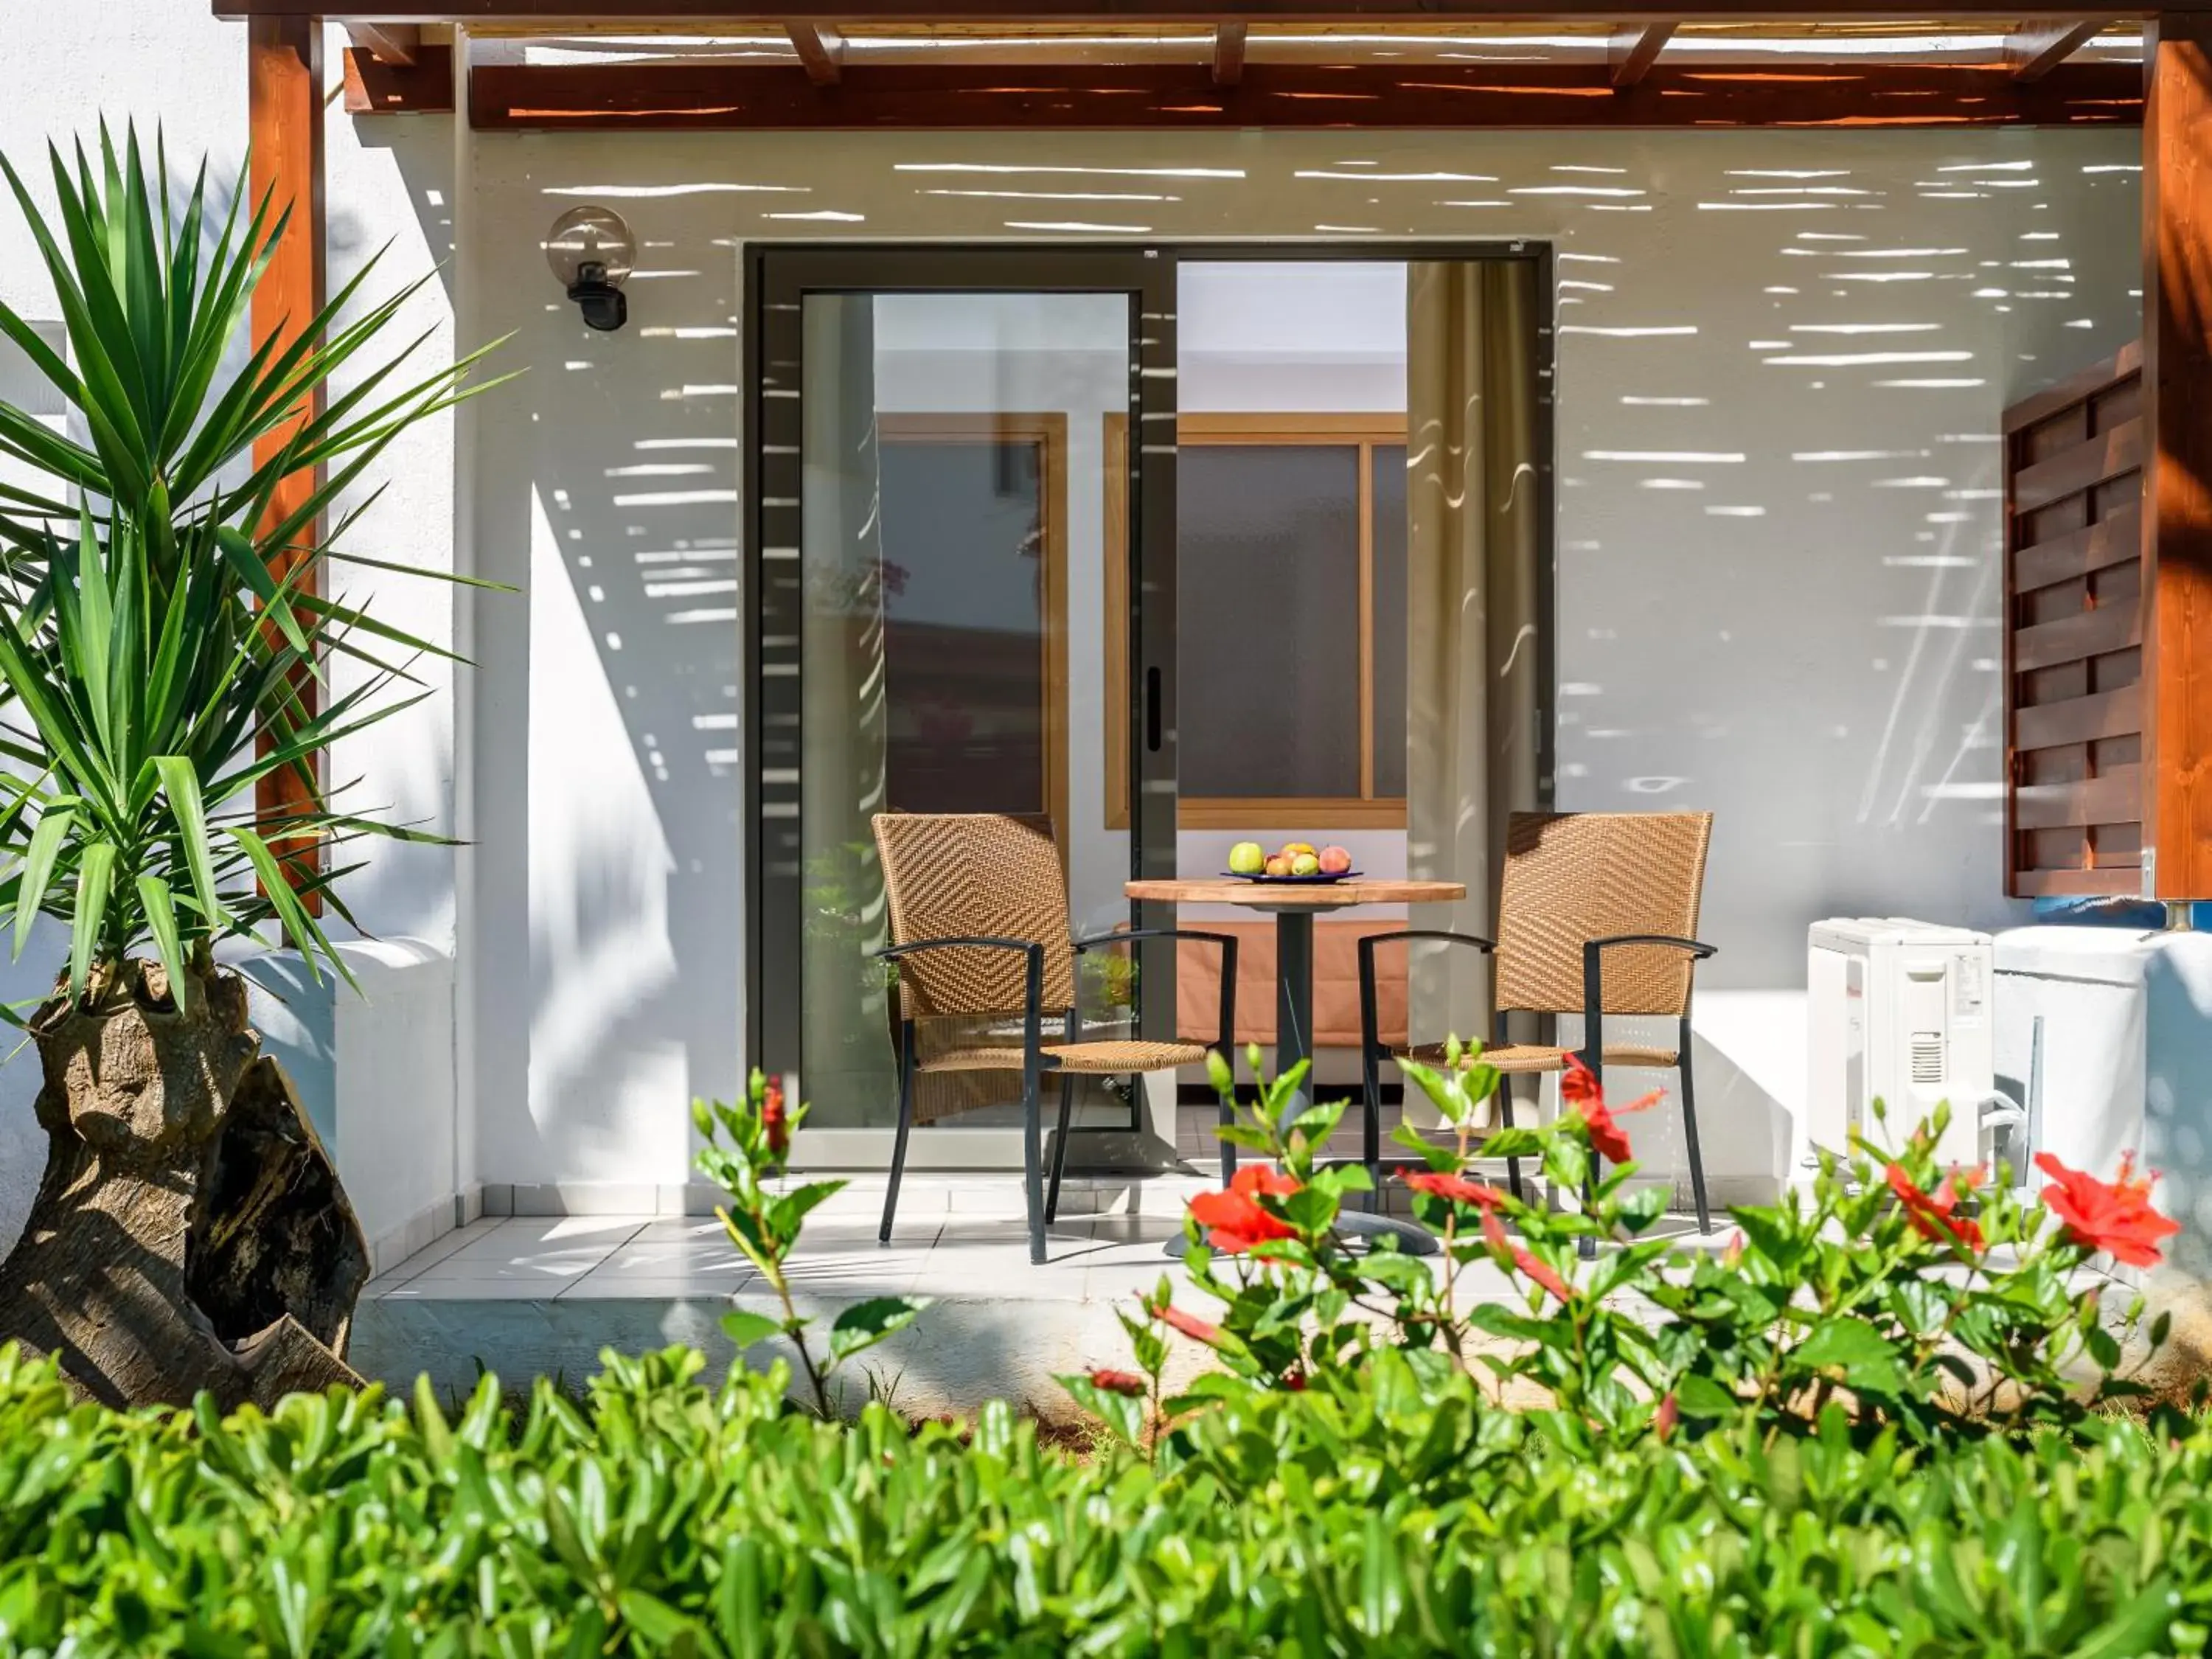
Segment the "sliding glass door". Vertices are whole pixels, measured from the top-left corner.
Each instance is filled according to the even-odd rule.
[[[811,1102],[810,1160],[880,1164],[895,1115],[893,981],[871,953],[884,944],[888,918],[868,820],[878,811],[1009,813],[1036,820],[1055,840],[1078,927],[1099,932],[1132,917],[1121,887],[1132,874],[1173,873],[1175,842],[1172,305],[1159,263],[1134,252],[948,252],[842,247],[763,251],[754,257],[751,562],[753,789],[752,1052]],[[972,1166],[1019,1160],[1012,1099],[1018,1077],[970,1071],[927,1079],[916,1110],[946,1133],[915,1137],[913,1161]],[[1174,1014],[1172,954],[1146,951],[1137,975],[1105,964],[1085,988],[1086,1018],[1119,1018],[1157,1032]],[[1156,447],[1127,441],[1131,430],[1169,434]],[[1138,804],[1118,824],[1107,803]],[[1107,686],[1138,688],[1109,707]]]

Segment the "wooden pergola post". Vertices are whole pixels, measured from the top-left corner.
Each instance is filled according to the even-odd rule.
[[[2145,420],[2143,682],[2145,685],[2143,895],[2170,901],[2212,897],[2212,17],[2162,15],[2146,26],[2142,193],[2143,251],[2143,413]]]
[[[247,185],[253,203],[272,192],[276,210],[290,208],[290,216],[252,301],[252,341],[296,336],[321,312],[325,296],[322,25],[319,18],[268,15],[250,21],[248,49],[250,165]],[[265,818],[311,809],[312,793],[298,773],[289,769],[265,776],[258,786],[257,807]],[[253,459],[258,466],[280,453],[298,424],[319,411],[323,392],[319,385],[298,414],[257,443]],[[283,521],[317,485],[313,472],[304,472],[283,479],[273,495],[267,524]],[[318,842],[295,840],[274,846],[296,881],[320,871],[322,850]],[[295,681],[304,708],[314,708],[317,688],[304,672]],[[270,564],[280,579],[298,563],[296,556],[280,554]],[[314,574],[310,569],[300,586],[313,592]],[[319,540],[319,521],[307,533]]]

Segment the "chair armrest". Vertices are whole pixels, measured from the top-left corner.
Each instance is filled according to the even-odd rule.
[[[1379,1014],[1375,964],[1375,946],[1384,942],[1431,940],[1466,945],[1486,954],[1494,953],[1496,942],[1479,936],[1438,929],[1406,929],[1363,935],[1357,945],[1363,1049],[1371,1054],[1380,1048]]]
[[[1158,938],[1194,940],[1215,944],[1233,951],[1237,943],[1233,936],[1207,932],[1168,928],[1131,928],[1118,930],[1107,934],[1074,939],[1073,948],[1079,954],[1093,949],[1137,939]]]
[[[1236,972],[1238,943],[1233,936],[1221,933],[1172,928],[1132,928],[1074,940],[1073,948],[1079,956],[1091,949],[1144,939],[1168,939],[1212,944],[1218,948],[1220,957],[1219,1048],[1224,1059],[1235,1067],[1234,1022]]]
[[[1670,947],[1687,951],[1701,961],[1716,954],[1718,947],[1701,942],[1675,936],[1651,934],[1637,934],[1610,937],[1587,941],[1584,947],[1586,963],[1605,949],[1622,945],[1643,945]]]
[[[878,959],[894,962],[904,956],[933,949],[947,948],[1001,948],[1034,953],[1041,959],[1043,946],[1036,941],[994,936],[963,936],[914,941],[888,947],[872,953]]]
[[[1584,975],[1583,1048],[1577,1058],[1595,1075],[1601,1074],[1603,1047],[1602,1034],[1602,955],[1607,949],[1623,945],[1669,948],[1686,952],[1698,961],[1717,955],[1717,946],[1674,935],[1637,934],[1609,937],[1587,941],[1583,947]],[[1686,1014],[1682,1023],[1687,1033]]]
[[[895,963],[902,957],[933,949],[972,948],[1011,950],[1024,952],[1026,958],[1024,1024],[1024,1047],[1025,1070],[1032,1075],[1041,1068],[1043,945],[1036,941],[995,936],[962,936],[913,941],[891,946],[872,953],[877,958]]]

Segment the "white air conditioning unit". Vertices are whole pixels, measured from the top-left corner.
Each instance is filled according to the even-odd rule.
[[[1984,1157],[1982,1117],[1993,1091],[1993,940],[1987,933],[1899,918],[1829,920],[1813,925],[1808,934],[1809,1042],[1808,1138],[1814,1147],[1844,1152],[1855,1134],[1881,1146],[1897,1146],[1944,1101],[1949,1103],[1952,1118],[1936,1151],[1941,1163],[1973,1164]],[[1882,1101],[1886,1117],[1877,1121],[1873,1103]]]

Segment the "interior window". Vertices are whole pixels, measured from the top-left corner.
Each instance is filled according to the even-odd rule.
[[[1405,817],[1407,449],[1402,415],[1191,413],[1177,422],[1179,822],[1185,829],[1401,829]],[[1109,520],[1106,827],[1127,827],[1126,783],[1112,722],[1128,706],[1126,598],[1115,576],[1128,556],[1125,530]],[[1126,423],[1109,415],[1104,434],[1109,477],[1125,463]]]

